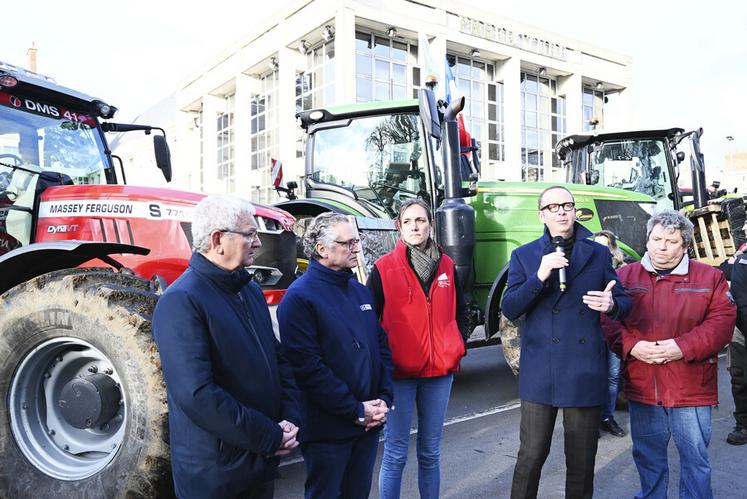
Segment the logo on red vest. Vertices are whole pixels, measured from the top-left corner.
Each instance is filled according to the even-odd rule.
[[[437,285],[442,288],[447,287],[449,287],[451,284],[450,280],[446,273],[443,273],[437,277]]]

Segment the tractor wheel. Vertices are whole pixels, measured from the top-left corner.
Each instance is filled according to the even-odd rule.
[[[167,433],[167,401],[158,352],[152,336],[151,317],[157,298],[148,281],[135,276],[104,269],[67,269],[43,275],[20,285],[0,296],[0,497],[27,498],[116,498],[172,497],[173,493]]]

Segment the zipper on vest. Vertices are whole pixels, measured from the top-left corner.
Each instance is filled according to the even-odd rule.
[[[429,352],[429,366],[428,364],[429,375],[432,375],[434,367],[434,355],[433,338],[432,315],[432,304],[430,296],[426,296],[427,307],[428,323],[428,330]]]

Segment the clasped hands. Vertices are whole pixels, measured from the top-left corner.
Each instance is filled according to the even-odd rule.
[[[368,431],[378,426],[383,425],[386,420],[386,414],[388,413],[389,409],[386,402],[380,399],[371,400],[362,402],[364,407],[364,422],[357,422],[357,424],[365,427],[365,431]]]
[[[297,436],[299,429],[296,425],[286,420],[284,420],[278,423],[283,432],[283,435],[280,447],[274,454],[274,456],[284,456],[289,454],[292,449],[296,448],[299,444],[297,440]]]
[[[665,339],[667,340],[649,341],[642,340],[637,342],[635,346],[631,349],[630,354],[637,359],[650,364],[662,364],[678,360],[683,358],[683,354],[674,339]]]

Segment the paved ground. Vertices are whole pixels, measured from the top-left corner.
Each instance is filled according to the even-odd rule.
[[[470,351],[455,382],[447,416],[442,447],[442,498],[507,498],[518,447],[519,414],[516,407],[517,383],[504,361],[499,347],[488,347]],[[730,394],[729,379],[722,357],[720,364],[719,381],[721,407],[713,412],[713,437],[710,450],[713,467],[713,489],[716,498],[736,498],[747,497],[740,478],[747,473],[747,446],[735,447],[725,443],[725,438],[733,424],[733,401]],[[638,477],[631,455],[630,437],[616,438],[604,433],[600,441],[596,466],[595,497],[614,499],[633,497],[639,485]],[[565,472],[563,451],[561,418],[559,416],[551,452],[543,471],[539,494],[540,498],[563,498]],[[282,478],[277,482],[276,499],[303,497],[304,468],[300,458],[295,457],[281,466]],[[411,442],[411,450],[403,481],[403,498],[418,498],[413,436]],[[670,446],[670,497],[677,497],[678,467],[676,451],[672,442]],[[617,411],[616,418],[627,431],[629,419],[624,411]],[[376,472],[371,497],[378,498]]]

